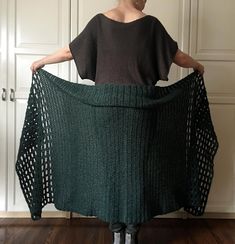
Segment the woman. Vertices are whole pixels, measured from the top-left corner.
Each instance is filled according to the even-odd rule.
[[[74,59],[76,65],[81,78],[88,78],[92,80],[96,83],[114,82],[119,83],[137,83],[147,85],[155,85],[158,80],[168,80],[168,75],[170,67],[172,63],[185,68],[192,68],[201,74],[205,73],[203,65],[196,61],[191,57],[179,49],[177,43],[172,39],[163,26],[156,17],[142,13],[147,0],[119,0],[116,7],[104,13],[97,14],[87,25],[81,33],[67,46],[54,53],[32,63],[30,69],[34,72],[48,64],[57,63],[67,61]],[[109,227],[113,234],[113,240],[114,244],[123,243],[125,238],[127,243],[137,243],[137,233],[141,224],[127,224],[118,222],[116,223],[110,223]],[[97,39],[97,46],[100,51],[98,56],[93,51],[94,45],[94,35]],[[94,56],[96,61],[91,61]],[[99,27],[96,36],[94,34]],[[126,230],[126,236],[124,236],[124,230]],[[90,66],[88,69],[85,65]]]

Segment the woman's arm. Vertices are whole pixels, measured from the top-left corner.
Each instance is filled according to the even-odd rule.
[[[174,63],[179,66],[185,68],[193,68],[193,69],[198,71],[199,73],[203,75],[204,71],[204,66],[192,58],[192,57],[178,49],[175,56],[173,60]]]
[[[71,60],[73,59],[72,55],[70,51],[69,46],[67,46],[65,47],[60,49],[56,51],[56,52],[49,55],[39,60],[33,62],[30,68],[34,74],[35,71],[36,73],[36,70],[41,68],[45,66],[47,64],[57,63]]]

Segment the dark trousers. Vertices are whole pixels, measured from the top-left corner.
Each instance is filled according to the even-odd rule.
[[[114,232],[118,232],[121,231],[121,230],[126,228],[126,232],[131,234],[132,233],[137,232],[139,230],[140,226],[140,224],[128,224],[126,225],[125,223],[121,222],[114,222],[116,223],[112,222],[112,224],[110,221],[109,225],[109,229]]]

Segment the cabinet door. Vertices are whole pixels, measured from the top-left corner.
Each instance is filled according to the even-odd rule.
[[[7,174],[6,176],[7,168],[7,163],[6,165],[7,155],[6,156],[7,149],[6,147],[7,137],[6,133],[7,129],[7,109],[6,111],[8,99],[7,88],[7,83],[6,64],[7,52],[6,48],[7,44],[7,7],[7,0],[0,0],[0,86],[1,92],[0,90],[1,95],[0,100],[0,211],[6,211],[6,198]]]
[[[8,0],[9,7],[8,20],[9,29],[8,34],[8,82],[9,92],[11,88],[13,101],[9,101],[8,108],[8,211],[29,211],[20,188],[19,181],[15,171],[15,165],[18,147],[24,120],[29,90],[31,84],[32,74],[30,68],[32,62],[44,56],[52,53],[68,44],[70,39],[70,0],[43,0],[39,1],[33,0]],[[70,62],[62,62],[64,63],[46,65],[44,68],[50,72],[66,79],[69,79],[69,66]],[[48,205],[43,209],[48,210],[55,209],[53,205]]]

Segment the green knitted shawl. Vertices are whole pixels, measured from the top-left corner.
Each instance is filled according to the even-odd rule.
[[[96,216],[102,220],[109,222],[142,223],[149,220],[155,216],[178,210],[182,208],[189,213],[198,216],[204,213],[213,176],[213,160],[219,146],[211,118],[206,89],[203,78],[199,73],[194,72],[173,84],[164,87],[158,86],[130,84],[116,84],[112,83],[89,85],[70,82],[61,78],[41,69],[33,75],[15,167],[23,193],[33,220],[41,219],[42,207],[51,202],[59,210],[77,212],[86,216]]]

